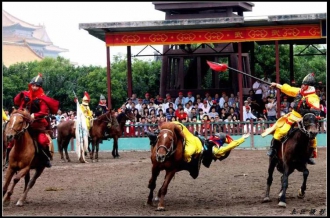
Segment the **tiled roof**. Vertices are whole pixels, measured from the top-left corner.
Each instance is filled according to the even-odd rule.
[[[42,28],[36,29],[33,33],[33,37],[41,40],[45,42],[51,42],[51,41],[48,35],[44,26]]]
[[[3,10],[2,11],[2,25],[3,27],[7,27],[15,25],[17,25],[17,24],[23,27],[34,29],[36,29],[40,28],[40,26],[36,26],[28,23],[17,18],[13,16],[7,12]]]
[[[43,59],[39,56],[31,49],[26,45],[25,44],[21,44],[9,43],[3,42],[2,46],[2,50],[3,58],[2,58],[4,66],[8,67],[13,64],[23,62],[28,62],[37,60],[38,61],[42,60]]]
[[[47,45],[49,46],[45,46],[45,50],[51,51],[62,52],[68,52],[69,50],[68,49],[64,49],[57,46],[51,45]]]

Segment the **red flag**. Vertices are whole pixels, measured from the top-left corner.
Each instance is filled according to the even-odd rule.
[[[212,70],[219,72],[225,72],[227,70],[228,66],[225,64],[220,64],[215,62],[207,61],[207,63],[210,67]]]

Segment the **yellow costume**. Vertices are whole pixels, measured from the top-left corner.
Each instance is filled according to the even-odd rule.
[[[173,121],[171,122],[181,126],[182,128],[183,133],[185,137],[185,146],[184,157],[185,161],[189,163],[191,161],[192,157],[194,154],[197,155],[201,154],[203,150],[203,146],[199,138],[195,136],[181,123],[176,121]]]
[[[91,128],[92,124],[93,114],[88,105],[90,100],[89,96],[87,92],[85,92],[85,94],[82,100],[82,105],[81,103],[80,108],[83,113],[84,114],[87,127],[88,131]]]
[[[9,121],[9,119],[6,114],[3,108],[2,111],[2,115],[3,123],[7,121]]]
[[[320,101],[319,97],[315,93],[315,88],[311,84],[315,83],[314,74],[308,74],[303,80],[302,84],[303,84],[302,88],[293,87],[287,84],[281,85],[276,83],[276,87],[280,89],[284,93],[289,96],[295,97],[294,102],[293,110],[289,113],[280,118],[273,126],[265,130],[261,135],[263,137],[275,131],[274,135],[274,139],[279,141],[287,134],[290,129],[292,124],[296,122],[301,120],[303,115],[309,112],[313,112],[317,115],[319,115],[320,107]],[[310,141],[311,147],[314,148],[313,156],[316,157],[317,155],[317,142],[316,138]],[[272,157],[271,153],[268,154]]]
[[[213,154],[215,158],[221,158],[219,157],[223,156],[229,151],[233,149],[241,144],[245,141],[245,138],[243,137],[236,140],[231,140],[233,141],[228,140],[227,136],[226,139],[225,143],[228,143],[228,145],[224,146],[219,146],[221,147],[215,146],[213,146],[212,151]]]

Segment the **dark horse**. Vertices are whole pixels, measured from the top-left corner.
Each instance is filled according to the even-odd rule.
[[[9,157],[9,162],[8,167],[6,172],[5,181],[3,188],[3,201],[4,205],[9,205],[10,201],[10,198],[13,193],[14,187],[23,176],[25,180],[24,192],[22,196],[18,201],[16,205],[21,207],[25,201],[28,192],[34,185],[37,179],[42,173],[45,167],[41,155],[45,155],[37,152],[40,148],[34,144],[34,141],[31,136],[28,129],[31,121],[30,113],[26,110],[14,110],[11,115],[8,123],[5,130],[5,133],[8,139],[8,142],[14,140],[14,145],[10,152]],[[35,169],[36,171],[32,179],[30,181],[30,169]],[[8,192],[7,190],[10,184],[11,180],[15,173],[16,174],[13,180],[13,184]],[[50,145],[50,150],[52,150],[52,141]],[[50,140],[51,142],[50,136],[48,136]]]
[[[151,139],[151,153],[152,171],[152,175],[149,181],[148,187],[150,190],[147,202],[148,205],[153,205],[153,192],[156,187],[156,181],[158,176],[162,170],[166,171],[165,179],[163,184],[158,192],[158,198],[154,198],[159,201],[157,209],[159,211],[165,210],[164,199],[167,192],[168,186],[170,182],[174,176],[176,172],[183,170],[187,170],[190,168],[184,160],[184,137],[182,129],[179,125],[169,122],[165,122],[160,126],[160,130],[155,143],[153,143]]]
[[[305,194],[307,178],[309,174],[309,172],[306,166],[307,162],[310,157],[313,150],[310,146],[310,140],[315,138],[318,132],[318,121],[316,117],[313,113],[306,113],[301,121],[297,123],[299,127],[293,127],[289,132],[287,137],[284,141],[274,157],[269,159],[269,163],[267,185],[266,194],[263,202],[270,202],[269,193],[273,178],[273,173],[276,166],[278,171],[282,174],[281,180],[282,186],[279,195],[279,202],[278,206],[282,207],[286,207],[286,191],[288,187],[288,177],[295,169],[303,173],[303,182],[298,194],[298,198],[303,198]]]
[[[126,120],[131,119],[129,120],[134,120],[134,114],[130,109],[126,109],[126,110],[119,114],[115,120],[114,115],[114,112],[110,111],[102,115],[102,118],[98,118],[93,121],[93,125],[90,130],[89,145],[93,138],[94,134],[96,134],[94,138],[95,143],[94,144],[96,147],[96,151],[95,158],[98,159],[98,146],[96,146],[96,141],[100,142],[100,141],[104,139],[104,135],[99,134],[97,133],[101,131],[100,128],[105,128],[109,122],[113,122],[108,132],[110,138],[114,138],[114,141],[112,154],[114,158],[119,157],[118,150],[118,138],[121,136],[124,129]],[[71,138],[75,138],[75,121],[69,120],[61,123],[57,126],[57,139],[58,147],[62,160],[64,160],[63,149],[64,149],[67,161],[70,162],[70,159],[67,151],[69,142],[70,142]],[[92,154],[92,150],[88,147],[91,156]],[[101,124],[101,127],[98,126]],[[113,117],[113,119],[109,117]]]

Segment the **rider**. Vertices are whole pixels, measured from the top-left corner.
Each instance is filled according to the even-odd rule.
[[[281,144],[281,140],[287,133],[290,129],[292,124],[298,121],[302,118],[304,114],[309,113],[314,113],[318,117],[320,113],[320,99],[315,93],[314,83],[315,83],[314,73],[311,73],[304,77],[302,83],[301,88],[293,87],[287,84],[282,85],[272,82],[271,86],[279,89],[288,96],[295,97],[294,104],[292,112],[288,113],[278,120],[274,126],[276,128],[273,139],[270,149],[267,154],[271,157],[275,156],[275,151],[279,148]],[[308,159],[308,164],[316,164],[313,158],[317,158],[317,142],[316,137],[310,141],[310,145],[313,149],[312,156]],[[283,118],[285,119],[285,123],[281,125],[279,121]],[[268,128],[262,136],[264,136],[269,133]]]
[[[3,123],[4,123],[8,121],[9,121],[9,119],[6,114],[3,108],[2,110],[2,115]]]
[[[220,133],[216,133],[208,138],[205,142],[206,147],[208,148],[204,151],[206,152],[203,159],[203,165],[208,168],[209,168],[210,165],[212,161],[211,155],[206,155],[211,153],[214,158],[222,160],[226,158],[229,154],[228,152],[230,151],[244,142],[246,138],[250,136],[250,133],[245,133],[247,134],[242,135],[242,137],[236,140],[233,140],[228,134],[221,132]],[[229,144],[225,147],[224,145],[225,143]],[[212,146],[212,148],[209,147]],[[212,142],[214,143],[209,143]]]
[[[50,138],[45,132],[45,131],[49,125],[48,121],[45,118],[49,113],[54,114],[58,111],[59,103],[58,101],[49,97],[45,95],[42,85],[43,81],[41,72],[38,76],[34,77],[31,81],[28,86],[29,90],[20,92],[14,99],[14,104],[19,106],[19,110],[25,108],[29,110],[31,114],[31,124],[30,126],[33,130],[34,134],[36,131],[37,136],[36,138],[38,143],[42,146],[45,155],[43,159],[46,167],[51,167],[50,161],[52,157],[49,150]],[[7,146],[11,149],[13,145],[14,141]]]
[[[87,127],[88,131],[90,130],[91,126],[91,122],[93,118],[93,114],[89,107],[90,98],[88,93],[85,90],[84,95],[84,97],[82,99],[82,104],[80,104],[80,108],[85,117]]]
[[[105,96],[101,94],[100,97],[100,101],[97,107],[96,108],[95,112],[95,116],[98,117],[103,114],[107,112],[108,110],[108,108],[106,104],[106,100]],[[105,130],[105,134],[104,134],[106,138],[109,134],[108,135],[107,130]],[[111,123],[109,122],[107,126],[109,128],[111,128]]]

